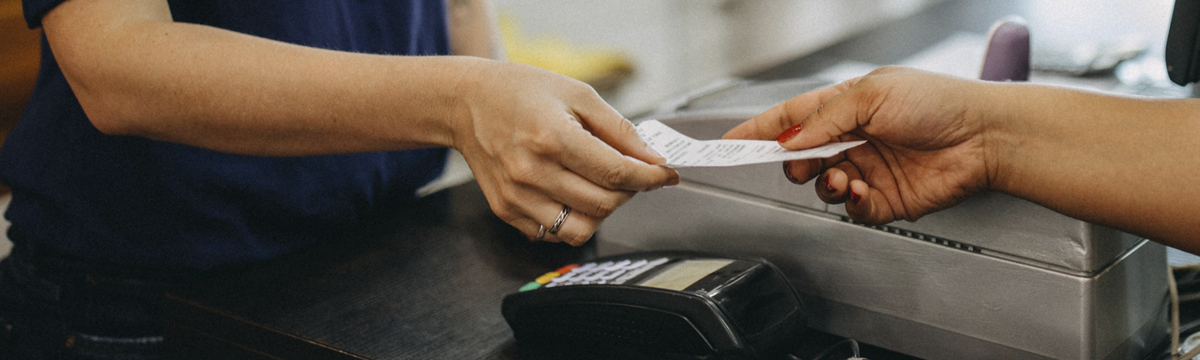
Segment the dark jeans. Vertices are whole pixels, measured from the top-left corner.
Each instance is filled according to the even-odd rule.
[[[162,307],[163,293],[191,276],[183,273],[108,265],[62,255],[39,247],[16,227],[8,233],[14,244],[11,255],[0,263],[0,360],[29,359],[114,359],[129,360],[160,359],[163,341]]]

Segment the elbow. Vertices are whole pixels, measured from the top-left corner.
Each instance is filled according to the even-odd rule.
[[[135,135],[135,124],[140,115],[139,104],[145,103],[126,91],[127,86],[120,86],[120,81],[113,78],[111,72],[100,66],[83,62],[73,61],[68,57],[64,56],[68,59],[60,60],[60,67],[66,80],[88,120],[99,131],[108,135]]]
[[[121,90],[112,79],[105,79],[106,70],[98,64],[76,60],[72,53],[63,50],[63,54],[59,55],[59,66],[65,79],[87,118],[97,130],[109,135],[128,135],[131,120],[134,114],[122,109],[134,109],[121,103],[125,101],[126,96],[121,95]]]
[[[83,111],[91,124],[100,132],[107,135],[124,136],[128,135],[137,136],[145,136],[138,127],[139,119],[147,116],[140,111],[136,101],[132,101],[114,91],[100,92],[106,95],[98,95],[92,92],[75,90],[76,96]],[[78,88],[73,85],[73,89]]]
[[[89,119],[93,126],[99,131],[104,134],[117,136],[124,135],[133,135],[132,131],[128,130],[129,127],[124,125],[117,121],[106,118],[95,118],[89,115]]]
[[[139,115],[137,104],[140,102],[129,91],[130,87],[126,81],[127,75],[122,72],[118,66],[106,61],[95,61],[96,58],[113,58],[91,48],[86,51],[60,43],[55,48],[52,42],[60,70],[84,113],[95,128],[105,134],[112,135],[132,135],[133,125]]]
[[[76,95],[82,108],[90,123],[99,131],[107,135],[134,135],[132,116],[120,110],[121,106],[113,99],[107,99],[103,96],[90,96],[80,91],[76,91]]]
[[[126,74],[98,64],[75,61],[60,61],[60,66],[66,80],[84,113],[94,128],[106,135],[123,136],[139,136],[153,138],[154,122],[170,113],[164,113],[165,106],[156,106],[162,103],[160,98],[146,95],[147,91],[141,89],[135,84],[131,84]]]
[[[78,101],[84,113],[95,128],[105,134],[116,135],[137,135],[145,127],[146,119],[153,119],[155,110],[145,107],[146,101],[138,98],[150,92],[137,83],[151,70],[144,65],[153,62],[144,60],[153,55],[159,48],[161,29],[154,26],[171,23],[170,12],[166,2],[67,2],[57,6],[42,17],[42,25],[45,38],[63,75]]]

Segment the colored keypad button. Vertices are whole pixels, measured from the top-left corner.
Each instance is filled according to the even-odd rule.
[[[564,275],[570,272],[574,269],[579,267],[579,265],[577,264],[573,264],[569,265],[566,265],[554,271],[560,275]]]
[[[556,272],[549,272],[535,279],[535,283],[536,282],[540,284],[545,284],[549,282],[553,279],[561,275],[560,273]]]
[[[542,284],[535,281],[536,282],[531,282],[526,284],[520,288],[519,287],[519,292],[522,292],[536,289],[542,286]]]

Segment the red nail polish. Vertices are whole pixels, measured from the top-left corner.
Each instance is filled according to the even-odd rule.
[[[857,193],[852,190],[850,190],[850,198],[853,203],[858,204],[861,200],[861,195]]]
[[[836,193],[837,190],[832,185],[830,181],[830,176],[827,174],[823,174],[821,180],[827,192],[831,194]]]
[[[798,124],[786,130],[777,136],[776,140],[781,143],[789,140],[799,134],[802,129],[802,124]]]
[[[783,165],[783,171],[785,175],[786,178],[791,182],[795,184],[800,184],[799,180],[794,177],[793,176],[790,172],[789,169],[790,162],[784,162]]]

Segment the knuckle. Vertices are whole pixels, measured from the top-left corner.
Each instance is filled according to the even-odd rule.
[[[566,234],[560,234],[563,241],[567,242],[574,245],[580,245],[588,241],[592,236],[595,230],[589,229],[583,231],[573,232]]]
[[[601,185],[610,189],[618,187],[627,183],[631,177],[630,170],[622,166],[611,166],[604,168],[600,178]]]
[[[614,202],[605,200],[607,201],[600,201],[595,203],[590,213],[589,214],[599,218],[606,218],[612,215],[620,204]]]
[[[517,184],[526,185],[531,185],[535,182],[537,177],[532,174],[533,170],[526,168],[515,168],[511,174],[511,181]]]
[[[505,222],[510,224],[517,219],[516,213],[512,210],[510,206],[505,205],[491,204],[491,209],[496,216]]]
[[[622,205],[634,196],[637,193],[631,192],[613,192],[611,195],[596,201],[593,205],[592,212],[588,213],[596,218],[602,219],[610,216]]]
[[[886,74],[886,72],[880,72],[878,69],[874,72],[870,73],[870,75],[864,77],[856,83],[854,87],[857,89],[872,89],[877,88],[881,80],[879,77]]]
[[[493,212],[501,219],[510,224],[515,221],[523,217],[522,212],[515,203],[510,199],[520,199],[519,195],[515,189],[511,187],[502,187],[498,192],[499,198],[494,201],[491,206]]]
[[[500,186],[497,190],[497,194],[499,198],[498,202],[502,204],[500,205],[510,211],[513,209],[513,203],[510,199],[516,199],[516,193],[515,189],[511,186]]]
[[[809,114],[803,114],[795,117],[789,112],[783,112],[784,116],[780,116],[772,118],[775,123],[776,124],[768,125],[768,129],[772,129],[772,136],[777,135],[774,130],[783,129],[788,129],[800,123],[804,120],[803,116],[807,116]]]
[[[870,72],[869,75],[879,75],[891,73],[903,70],[906,68],[901,66],[895,65],[886,65],[878,68]]]
[[[568,91],[570,91],[572,95],[579,97],[591,97],[598,98],[600,97],[593,87],[582,81],[574,79],[570,79],[568,87]]]
[[[559,237],[564,241],[576,246],[581,245],[591,239],[600,223],[603,221],[602,218],[596,218],[589,216],[581,216],[583,217],[572,218],[571,225],[565,228],[559,233]]]
[[[558,154],[562,151],[565,145],[553,131],[547,127],[541,127],[523,137],[520,142],[531,152],[535,154],[542,155]]]
[[[525,158],[523,159],[515,159],[504,162],[503,166],[510,180],[515,183],[527,185],[532,184],[539,178],[538,174],[539,168],[532,159]],[[502,195],[512,195],[513,189],[506,188]]]
[[[628,120],[623,118],[618,121],[618,126],[616,130],[618,136],[624,138],[628,138],[637,137],[637,128]]]

